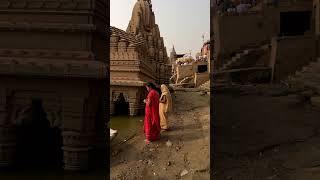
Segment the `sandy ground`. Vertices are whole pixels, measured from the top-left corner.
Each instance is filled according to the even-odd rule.
[[[217,92],[213,98],[213,106],[215,106],[215,114],[214,125],[216,141],[213,170],[213,179],[218,180],[306,180],[320,180],[320,112],[312,107],[309,101],[305,101],[299,93],[293,93],[282,87],[275,87],[269,86],[268,88],[264,87],[255,87],[239,89],[234,89],[231,91]]]
[[[135,179],[139,180],[166,179],[170,180],[175,179],[193,179],[202,180],[210,179],[209,171],[210,167],[210,116],[209,95],[203,95],[198,92],[187,92],[177,91],[173,94],[174,104],[174,110],[169,117],[169,124],[172,130],[161,133],[161,140],[152,143],[148,145],[145,144],[142,131],[135,137],[120,146],[111,147],[111,160],[110,164],[111,170],[111,179]]]

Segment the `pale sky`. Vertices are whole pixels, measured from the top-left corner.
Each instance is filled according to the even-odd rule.
[[[164,42],[168,52],[169,57],[173,44],[177,53],[187,53],[191,52],[193,56],[200,51],[203,43],[202,35],[205,35],[204,41],[209,40],[210,36],[210,0],[152,0],[153,8],[155,15],[156,22],[159,26],[161,36],[164,37]],[[110,25],[125,31],[131,18],[133,6],[138,0],[110,0]]]

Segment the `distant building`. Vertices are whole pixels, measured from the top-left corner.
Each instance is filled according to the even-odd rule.
[[[209,72],[208,63],[210,60],[210,41],[209,41],[205,43],[204,44],[199,53],[197,53],[196,59],[192,58],[189,54],[185,54],[181,57],[176,54],[174,48],[172,50],[171,55],[171,59],[174,60],[172,64],[173,70],[173,77],[171,78],[171,82],[178,86],[189,87],[198,87],[209,80]]]

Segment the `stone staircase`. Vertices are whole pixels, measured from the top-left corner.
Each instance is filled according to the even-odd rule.
[[[268,44],[263,45],[258,47],[248,47],[248,48],[237,53],[228,61],[219,68],[218,67],[217,72],[240,68],[248,68],[256,65],[256,64],[262,56],[266,54],[270,49],[270,45]]]
[[[298,71],[293,75],[289,77],[288,78],[286,82],[287,83],[292,87],[300,89],[304,89],[306,88],[311,89],[317,92],[318,93],[320,93],[320,58],[318,58],[317,61],[313,62],[311,62],[306,66],[301,69],[303,70]]]
[[[184,78],[177,84],[180,84],[191,83],[192,80],[193,82],[194,78],[193,76],[189,76]]]
[[[207,91],[210,91],[210,80],[207,81],[203,84],[199,86],[199,89]]]

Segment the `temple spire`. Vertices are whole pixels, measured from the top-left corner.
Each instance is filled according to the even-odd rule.
[[[170,53],[170,57],[171,61],[175,59],[176,57],[176,52],[173,44],[173,47]]]

